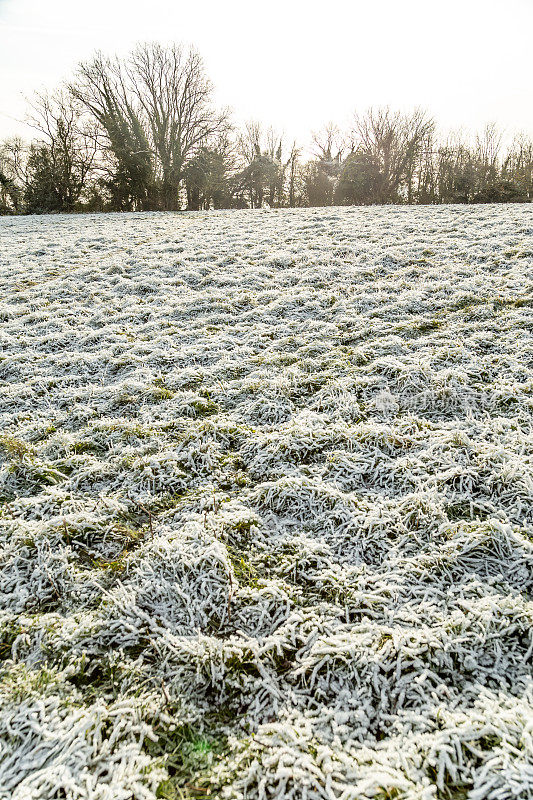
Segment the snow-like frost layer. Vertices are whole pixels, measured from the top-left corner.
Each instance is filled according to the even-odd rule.
[[[0,799],[135,800],[189,796],[331,800],[374,798],[501,800],[533,797],[533,452],[533,216],[528,206],[385,208],[0,219],[0,382]]]

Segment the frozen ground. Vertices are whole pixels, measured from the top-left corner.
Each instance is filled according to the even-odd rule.
[[[533,798],[533,477],[533,209],[527,206],[483,206],[24,218],[0,220],[0,436],[0,799],[145,800],[156,797],[499,800]]]

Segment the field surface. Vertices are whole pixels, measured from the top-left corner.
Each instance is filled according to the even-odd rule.
[[[336,209],[0,219],[0,800],[174,800],[193,797],[314,800],[523,800],[533,797],[533,211],[529,206]]]

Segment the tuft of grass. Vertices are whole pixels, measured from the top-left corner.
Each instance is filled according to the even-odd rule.
[[[23,633],[23,630],[21,626],[14,623],[9,623],[0,628],[0,660],[4,660],[10,658],[13,644],[19,634]]]
[[[194,410],[196,418],[208,416],[218,413],[219,409],[216,403],[208,397],[201,397],[192,401],[191,406]]]
[[[73,443],[71,449],[74,454],[78,455],[86,453],[98,454],[102,454],[106,450],[94,442],[89,440],[81,440]]]
[[[150,398],[155,401],[162,401],[174,398],[174,393],[165,383],[164,378],[158,378],[153,381],[153,386],[150,390]]]
[[[8,458],[15,459],[21,461],[26,456],[31,456],[34,452],[32,447],[25,442],[10,435],[6,435],[4,436],[0,436],[0,450],[6,454]]]
[[[389,788],[382,787],[374,797],[374,800],[397,800],[397,798],[400,798],[401,794],[397,787],[387,787]]]
[[[434,766],[429,766],[428,773],[431,780],[435,785],[436,791],[436,800],[467,800],[469,792],[472,788],[472,784],[456,783],[452,782],[449,775],[446,772],[444,779],[444,784],[442,788],[436,785],[437,781],[437,772]]]
[[[260,578],[260,574],[254,565],[242,555],[236,552],[233,547],[227,544],[227,550],[229,559],[232,566],[234,576],[240,585],[252,588],[257,588]]]
[[[471,505],[471,503],[466,501],[457,501],[455,502],[451,502],[446,505],[446,514],[449,520],[452,522],[463,520],[485,520],[489,517],[489,512]]]
[[[189,724],[175,726],[155,726],[156,741],[145,739],[143,746],[149,755],[156,759],[161,759],[168,773],[168,778],[162,781],[157,788],[156,797],[162,800],[172,800],[211,797],[213,787],[209,779],[209,774],[215,761],[220,759],[227,750],[227,740],[223,734],[208,733]]]
[[[415,330],[420,333],[423,333],[435,330],[441,327],[443,323],[441,320],[434,319],[432,320],[425,321],[416,326]]]

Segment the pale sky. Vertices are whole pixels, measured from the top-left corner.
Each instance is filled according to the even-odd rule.
[[[457,128],[476,129],[494,120],[509,134],[521,130],[533,133],[533,0],[323,0],[317,3],[308,0],[113,0],[0,0],[0,138],[16,133],[32,133],[19,122],[25,115],[24,97],[42,87],[52,88],[70,75],[76,64],[99,49],[109,53],[124,53],[139,41],[194,43],[203,56],[220,104],[233,107],[237,121],[253,118],[265,122],[306,144],[310,133],[331,120],[345,127],[356,109],[363,110],[370,105],[388,104],[404,110],[420,104],[433,114],[444,130]]]

